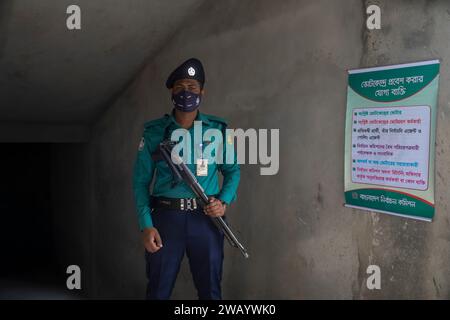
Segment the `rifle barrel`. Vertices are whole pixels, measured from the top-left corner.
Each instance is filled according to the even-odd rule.
[[[173,155],[177,163],[172,163],[172,150],[173,146],[171,146],[172,142],[162,142],[160,145],[160,150],[163,154],[163,158],[168,164],[170,168],[173,172],[174,178],[178,179],[180,177],[184,180],[194,193],[200,200],[202,208],[209,203],[209,199],[196,178],[178,155]],[[231,229],[221,217],[210,217],[216,226],[224,235],[230,245],[239,249],[241,253],[245,258],[249,258],[249,254],[244,247],[238,240]]]

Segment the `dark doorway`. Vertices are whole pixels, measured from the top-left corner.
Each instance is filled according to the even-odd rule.
[[[1,279],[16,279],[21,281],[37,283],[46,283],[51,282],[57,269],[52,231],[53,225],[50,187],[51,153],[51,144],[3,143],[1,147],[0,184],[0,211],[1,215],[0,228],[0,240],[1,258],[0,269]]]

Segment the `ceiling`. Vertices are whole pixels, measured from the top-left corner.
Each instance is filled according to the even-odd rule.
[[[47,128],[47,134],[51,135],[62,128],[68,133],[72,127],[78,135],[80,126],[88,126],[98,118],[108,105],[127,85],[147,60],[153,56],[177,30],[185,19],[196,12],[203,0],[181,0],[176,2],[157,0],[85,0],[81,1],[51,0],[1,0],[0,5],[0,125],[1,140],[5,141],[5,135],[14,136],[14,132],[21,132],[31,124],[35,128]],[[81,30],[67,30],[66,19],[71,15],[66,13],[67,7],[72,4],[78,5],[81,10]]]

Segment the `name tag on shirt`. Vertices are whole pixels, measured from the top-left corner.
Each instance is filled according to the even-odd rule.
[[[207,176],[208,174],[208,159],[197,159],[196,175],[199,176]]]

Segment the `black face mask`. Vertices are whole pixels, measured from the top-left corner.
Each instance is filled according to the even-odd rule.
[[[193,111],[199,107],[201,99],[199,94],[196,94],[189,91],[183,90],[178,93],[174,94],[173,92],[172,97],[172,102],[175,108],[178,110],[185,112],[189,112]]]

